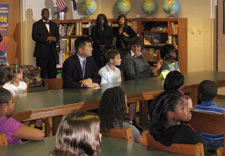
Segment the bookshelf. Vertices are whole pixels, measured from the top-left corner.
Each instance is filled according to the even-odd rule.
[[[187,18],[154,18],[150,19],[138,18],[131,18],[126,20],[128,20],[128,24],[135,30],[138,35],[144,39],[144,47],[147,51],[146,52],[146,57],[147,61],[153,64],[157,62],[160,58],[159,56],[160,54],[159,49],[167,43],[175,45],[178,55],[178,59],[180,66],[181,72],[187,72]],[[64,60],[68,58],[71,55],[75,54],[74,43],[77,37],[84,36],[90,36],[91,32],[91,29],[95,22],[95,19],[80,19],[76,20],[52,20],[58,24],[60,36],[60,40],[58,45],[59,59],[59,67],[63,65]],[[110,25],[113,29],[118,26],[116,19],[108,19]]]
[[[181,71],[183,72],[187,72],[187,19],[185,18],[156,18],[154,19],[142,19],[139,24],[140,24],[139,31],[142,32],[141,35],[143,37],[144,41],[144,46],[147,51],[146,52],[146,58],[149,63],[154,64],[160,59],[160,51],[159,51],[162,46],[166,44],[172,44],[175,46]]]

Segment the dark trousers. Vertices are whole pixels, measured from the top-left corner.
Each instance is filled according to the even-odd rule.
[[[51,57],[47,58],[37,58],[37,63],[40,67],[41,69],[41,78],[47,78],[51,79],[52,78],[56,78],[57,71],[56,66],[56,59],[54,57]]]

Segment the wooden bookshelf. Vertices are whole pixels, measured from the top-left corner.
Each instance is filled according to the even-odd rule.
[[[147,48],[146,57],[147,61],[152,62],[157,62],[157,59],[161,59],[158,55],[161,53],[159,51],[162,46],[168,43],[170,44],[174,44],[178,53],[178,59],[181,71],[183,72],[187,72],[187,18],[154,18],[150,19],[138,18],[131,18],[126,20],[128,20],[128,24],[135,30],[138,35],[144,39],[144,48]],[[67,42],[60,45],[59,51],[61,54],[64,53],[67,55],[73,55],[75,49],[71,46],[74,44],[74,40],[78,37],[83,36],[90,36],[92,26],[95,24],[95,19],[80,19],[76,20],[52,20],[59,25],[59,30],[60,29],[64,26],[66,30],[60,30],[61,35],[60,42]],[[108,19],[109,23],[114,30],[118,25],[116,19]],[[68,27],[72,27],[74,30],[68,31]],[[67,47],[61,47],[66,46]],[[60,27],[61,24],[61,28]]]

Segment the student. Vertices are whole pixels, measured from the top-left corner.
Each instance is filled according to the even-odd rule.
[[[193,103],[191,98],[182,91],[184,83],[184,77],[182,73],[178,71],[172,71],[168,73],[164,82],[164,90],[167,91],[172,91],[177,90],[185,96],[188,102],[188,108],[192,108],[193,107]]]
[[[177,54],[175,50],[175,47],[171,44],[168,44],[164,45],[160,50],[160,55],[162,60],[163,58],[163,63],[161,69],[161,77],[165,78],[168,73],[168,72],[176,70],[176,71],[180,71],[179,65],[177,59]]]
[[[154,139],[164,145],[169,146],[172,144],[190,144],[203,143],[202,139],[201,138],[196,131],[193,130],[189,125],[184,123],[185,122],[189,121],[191,118],[191,113],[188,108],[187,105],[187,101],[185,97],[178,91],[167,91],[162,93],[154,99],[149,109],[151,121],[149,130]]]
[[[112,44],[113,36],[112,28],[108,25],[108,21],[106,15],[104,14],[98,14],[96,21],[96,23],[91,30],[91,37],[93,41],[93,56],[99,68],[103,67],[107,62],[105,62],[104,58],[104,54],[107,50],[108,49],[112,48]]]
[[[21,66],[17,64],[15,65],[10,66],[9,77],[9,79],[10,81],[4,84],[3,87],[4,88],[10,91],[12,94],[14,96],[18,94],[22,94],[26,93],[27,89],[27,85],[23,80],[23,70]]]
[[[92,47],[92,42],[90,38],[86,37],[79,37],[75,42],[75,48],[77,53],[66,60],[63,65],[63,88],[78,88],[87,87],[92,88],[99,87],[99,86],[101,79],[100,75],[98,73],[98,69],[96,65],[95,60],[91,57],[93,48]]]
[[[2,133],[6,134],[8,140],[8,144],[13,144],[22,142],[21,141],[21,139],[38,140],[42,140],[44,136],[44,134],[40,130],[29,127],[17,121],[13,118],[11,117],[14,111],[14,106],[13,97],[11,93],[7,90],[3,88],[0,88],[0,129],[0,133]]]
[[[99,70],[99,74],[101,77],[101,84],[108,83],[112,83],[121,82],[121,74],[120,69],[115,66],[119,66],[121,64],[121,60],[119,51],[118,51],[114,49],[109,49],[106,54],[105,56],[107,64]]]
[[[137,36],[136,32],[134,31],[132,27],[129,26],[125,15],[122,14],[118,16],[117,21],[119,26],[116,28],[115,32],[116,42],[116,46],[119,51],[120,49],[121,55],[121,57],[124,58],[129,51],[130,49],[130,42],[132,38]]]
[[[213,102],[214,100],[217,95],[218,88],[214,81],[209,80],[205,80],[201,82],[198,89],[199,89],[199,99],[201,100],[201,104],[195,106],[195,110],[212,113],[225,113],[225,109],[223,108],[219,108],[216,103]],[[223,145],[224,139],[224,135],[209,134],[207,133],[199,132],[199,133],[205,142],[206,146],[206,149],[213,151],[216,151],[217,149],[217,148],[225,146]]]
[[[60,124],[57,131],[56,138],[56,142],[55,149],[51,152],[50,156],[100,156],[101,146],[100,121],[99,118],[96,114],[89,112],[72,112],[65,116],[60,123]]]
[[[102,96],[100,103],[99,111],[99,115],[101,120],[101,128],[102,130],[107,132],[109,130],[113,128],[120,128],[124,129],[128,128],[132,128],[134,136],[134,140],[139,143],[142,143],[142,138],[140,133],[137,128],[128,122],[125,121],[126,107],[126,97],[124,91],[120,88],[122,87],[113,87],[115,88],[110,88],[105,91]]]
[[[160,61],[156,64],[158,65],[152,69],[151,68],[148,62],[146,61],[143,50],[143,42],[141,38],[139,37],[134,37],[131,41],[131,48],[130,53],[127,54],[124,59],[122,65],[122,69],[124,73],[124,76],[125,80],[130,80],[139,79],[148,78],[152,77],[153,73],[159,70],[161,66],[161,62]],[[139,128],[135,121],[136,107],[136,103],[133,103],[129,105],[130,113],[130,120],[135,126]],[[141,129],[142,128],[138,129],[141,130]]]

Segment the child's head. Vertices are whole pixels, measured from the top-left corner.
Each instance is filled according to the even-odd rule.
[[[126,112],[126,97],[124,91],[120,88],[122,87],[113,87],[115,88],[110,88],[105,91],[102,96],[100,103],[99,111],[99,115],[101,120],[101,128],[108,130],[112,128],[113,128],[113,124],[115,121],[119,122],[120,127],[122,127],[122,123],[124,120]]]
[[[191,114],[188,108],[186,98],[178,91],[167,91],[162,93],[154,99],[150,106],[150,109],[149,109],[151,121],[150,128],[151,135],[157,140],[161,140],[162,134],[166,128],[173,126],[178,125],[183,121],[189,121],[191,118]]]
[[[168,73],[164,82],[164,90],[168,91],[175,90],[179,90],[181,87],[182,89],[182,87],[184,83],[184,77],[182,73],[178,71],[172,71]]]
[[[201,101],[210,102],[214,100],[214,99],[217,95],[218,87],[215,82],[214,82],[210,80],[205,80],[201,82],[199,86],[199,97]]]
[[[13,98],[10,92],[10,91],[7,90],[3,88],[0,88],[0,115],[1,115],[9,117],[13,114],[14,110],[14,105]]]
[[[59,127],[58,128],[56,136],[56,144],[55,148],[52,152],[51,155],[55,156],[57,155],[61,155],[58,153],[69,153],[72,155],[94,156],[98,156],[100,152],[101,148],[101,142],[100,125],[100,121],[98,115],[95,114],[90,112],[72,112],[64,117],[60,123]]]
[[[140,56],[142,52],[143,42],[143,40],[139,37],[135,37],[131,39],[131,48],[133,52],[134,52],[136,56]]]
[[[170,59],[175,60],[177,59],[177,53],[176,53],[174,45],[170,44],[168,44],[164,45],[160,50],[160,53],[161,59],[166,60],[172,60]]]
[[[21,65],[15,64],[16,65],[11,65],[10,67],[9,76],[9,80],[13,82],[16,81],[24,80],[23,79],[23,69]]]
[[[121,61],[120,52],[118,50],[114,49],[110,49],[106,52],[105,56],[106,62],[114,65],[117,66],[121,65]]]

